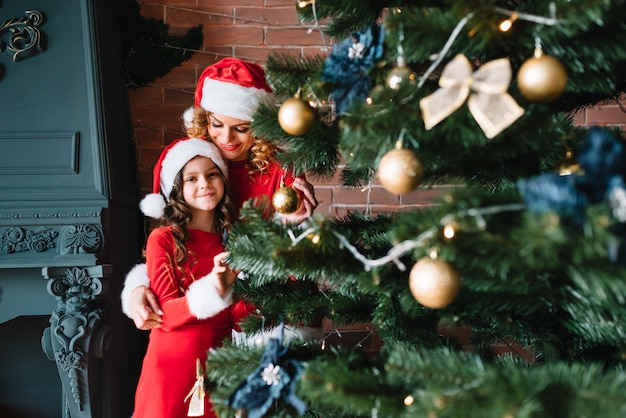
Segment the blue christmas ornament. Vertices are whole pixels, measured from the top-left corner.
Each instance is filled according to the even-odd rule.
[[[583,174],[562,176],[555,173],[544,174],[534,178],[517,182],[518,189],[522,192],[529,211],[536,212],[554,211],[563,217],[579,223],[583,221],[587,205],[607,201],[612,207],[615,214],[623,212],[624,199],[621,199],[624,192],[624,174],[626,174],[626,152],[622,144],[604,130],[596,127],[590,129],[589,133],[581,145],[577,154],[577,160]],[[620,223],[624,221],[616,217]]]
[[[368,74],[375,62],[384,54],[384,28],[380,25],[373,23],[363,31],[353,33],[351,37],[345,39],[334,46],[331,54],[327,57],[322,75],[322,79],[333,84],[334,88],[331,94],[336,106],[336,113],[341,114],[349,107],[354,100],[365,100],[372,86],[372,82]]]
[[[617,176],[622,178],[626,172],[626,155],[623,145],[607,132],[599,128],[594,127],[580,147],[577,158],[579,165],[583,171],[583,175],[577,178],[577,184],[580,189],[585,191],[591,203],[597,203],[602,201],[605,197],[610,184],[613,178]]]
[[[282,341],[284,322],[280,326],[279,338],[270,338],[260,361],[258,368],[243,381],[229,397],[228,404],[237,409],[244,409],[248,411],[248,418],[262,418],[275,401],[281,398],[295,409],[299,415],[304,414],[306,407],[305,403],[295,395],[295,389],[298,379],[304,370],[302,364],[296,360],[283,358],[288,350],[288,346],[282,347]]]
[[[587,201],[586,195],[576,188],[576,182],[573,175],[561,176],[556,173],[548,173],[528,180],[517,182],[518,189],[522,192],[529,211],[538,213],[550,211],[554,211],[564,218],[568,218],[578,222],[583,222]]]

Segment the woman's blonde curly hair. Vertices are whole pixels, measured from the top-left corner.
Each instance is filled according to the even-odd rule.
[[[267,171],[270,165],[270,161],[273,157],[276,150],[275,144],[253,136],[253,142],[248,161],[250,168],[249,174],[253,174],[256,172],[263,173]],[[191,123],[184,125],[186,132],[189,137],[203,137],[211,139],[208,135],[208,128],[210,112],[198,106],[194,108]]]

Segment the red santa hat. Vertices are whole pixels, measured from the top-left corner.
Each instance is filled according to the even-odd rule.
[[[247,62],[237,58],[229,57],[207,67],[200,76],[195,90],[195,107],[201,107],[210,112],[224,115],[239,119],[251,121],[254,114],[261,103],[272,105],[272,89],[266,82],[265,73],[262,67],[256,64]],[[184,112],[183,117],[186,127],[191,124],[193,116],[193,108],[189,108]]]
[[[153,193],[146,195],[140,203],[140,208],[145,215],[154,218],[159,218],[163,216],[166,203],[172,190],[175,178],[182,168],[192,159],[197,156],[203,156],[211,159],[218,167],[224,176],[228,177],[227,166],[218,148],[211,141],[201,138],[182,138],[174,141],[163,150],[153,170]]]

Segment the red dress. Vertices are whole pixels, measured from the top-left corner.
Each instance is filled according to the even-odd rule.
[[[255,172],[251,177],[249,173],[250,169],[247,165],[247,161],[232,161],[228,160],[228,176],[234,198],[235,207],[239,210],[245,201],[254,198],[270,202],[275,191],[281,187],[281,179],[288,186],[292,184],[294,180],[292,175],[285,172],[275,160],[271,160],[268,170],[262,173]]]
[[[234,323],[234,309],[232,305],[211,318],[199,320],[191,313],[185,296],[179,288],[179,283],[185,291],[192,282],[205,276],[213,269],[213,257],[224,250],[220,235],[191,229],[187,249],[195,255],[193,263],[188,260],[183,266],[184,273],[177,270],[172,261],[174,250],[173,236],[169,227],[161,227],[151,232],[146,244],[146,262],[152,288],[156,295],[164,313],[162,328],[153,329],[150,333],[149,342],[136,392],[134,418],[187,418],[188,404],[184,400],[196,381],[196,360],[200,359],[204,367],[208,349],[221,346],[223,341],[230,338]],[[207,394],[205,401],[205,417],[215,417]]]

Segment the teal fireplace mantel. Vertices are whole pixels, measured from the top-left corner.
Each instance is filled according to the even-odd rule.
[[[70,418],[87,417],[117,418],[131,416],[134,387],[139,371],[144,337],[121,312],[119,297],[125,274],[140,258],[141,216],[137,208],[138,183],[118,31],[113,13],[114,0],[32,0],[26,4],[20,0],[1,0],[0,6],[0,91],[0,417]]]

